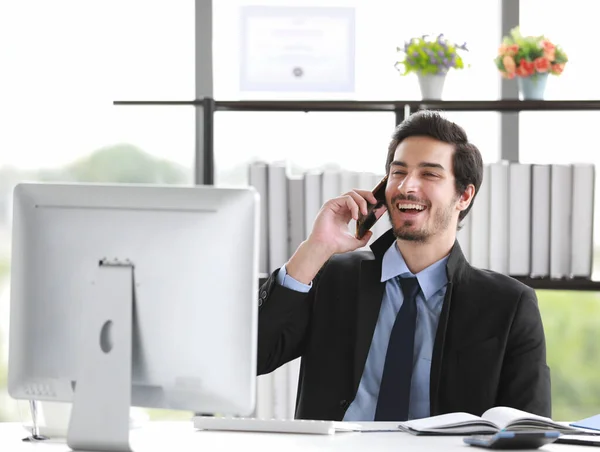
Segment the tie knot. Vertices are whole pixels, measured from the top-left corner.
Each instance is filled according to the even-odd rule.
[[[417,278],[415,277],[404,278],[400,277],[399,280],[400,285],[405,299],[411,299],[415,298],[420,289],[419,283]]]

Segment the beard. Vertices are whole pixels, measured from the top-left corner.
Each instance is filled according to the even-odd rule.
[[[432,224],[428,225],[426,224],[417,230],[413,229],[414,224],[414,220],[405,220],[394,222],[393,216],[391,210],[388,205],[388,216],[396,239],[422,243],[428,242],[430,238],[440,231],[445,231],[449,227],[452,220],[452,215],[454,208],[454,202],[457,200],[454,200],[446,206],[436,209],[433,213]],[[431,206],[427,203],[413,196],[396,197],[392,202],[392,207],[402,200],[411,201],[427,205],[427,210],[431,210]]]

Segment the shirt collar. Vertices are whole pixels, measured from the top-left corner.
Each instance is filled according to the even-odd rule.
[[[439,260],[415,275],[410,272],[402,255],[397,246],[397,242],[395,240],[385,253],[383,257],[381,276],[381,282],[385,282],[398,276],[403,277],[411,277],[416,276],[426,301],[448,283],[446,270],[447,256]]]

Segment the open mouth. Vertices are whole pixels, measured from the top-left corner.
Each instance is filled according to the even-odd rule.
[[[421,204],[405,202],[397,202],[396,206],[400,213],[406,216],[413,217],[425,211],[427,207]]]

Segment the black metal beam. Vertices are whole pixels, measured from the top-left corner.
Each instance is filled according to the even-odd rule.
[[[514,278],[534,289],[541,290],[553,290],[576,291],[596,291],[600,292],[600,281],[596,281],[582,278],[568,279],[531,278],[526,278],[516,277]]]
[[[484,111],[509,112],[532,111],[600,111],[600,100],[543,100],[537,101],[507,100],[453,101],[417,101],[411,100],[401,101],[303,101],[257,100],[255,101],[214,101],[215,111],[302,111],[306,112],[317,111],[365,111],[363,112],[374,111],[398,113],[408,107],[412,112],[421,109],[436,109],[436,110],[473,112]],[[204,107],[205,99],[185,101],[181,100],[173,101],[113,101],[114,105],[122,106],[133,105],[162,106],[174,105]]]
[[[204,98],[202,103],[203,111],[203,181],[204,185],[214,185],[215,174],[214,155],[214,123],[215,101],[211,98]]]

